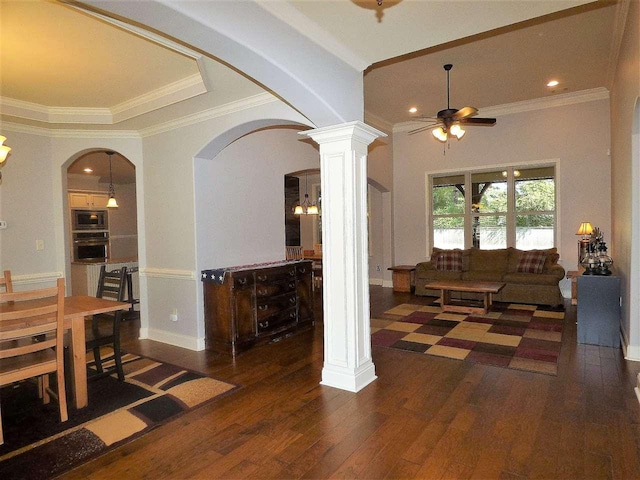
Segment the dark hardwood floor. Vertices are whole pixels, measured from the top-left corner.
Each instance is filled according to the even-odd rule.
[[[534,479],[635,479],[640,478],[640,406],[633,390],[640,364],[623,360],[621,350],[576,344],[575,308],[566,303],[567,316],[558,376],[551,376],[379,348],[372,350],[378,379],[357,394],[319,385],[323,358],[322,323],[312,331],[252,350],[234,359],[206,352],[194,352],[146,340],[136,340],[136,322],[125,323],[124,349],[194,369],[243,386],[238,392],[198,409],[67,474],[62,478],[157,479],[200,478],[309,478]],[[374,316],[400,303],[425,303],[425,299],[371,286],[371,311]]]

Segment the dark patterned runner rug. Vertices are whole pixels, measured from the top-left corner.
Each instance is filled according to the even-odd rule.
[[[403,304],[385,312],[381,317],[371,319],[372,345],[521,370],[556,375],[558,358],[561,346],[564,318],[564,311],[560,308],[518,304],[494,303],[492,310],[485,315],[449,313],[442,312],[437,300],[430,305]]]
[[[1,409],[5,444],[0,446],[0,479],[44,479],[56,476],[147,433],[152,429],[186,412],[231,392],[238,388],[234,385],[169,364],[126,353],[123,357],[126,382],[120,382],[111,376],[88,382],[89,407],[78,410],[69,406],[69,420],[63,423],[59,421],[58,407],[54,400],[44,406],[39,399],[35,382],[22,382],[0,389]]]

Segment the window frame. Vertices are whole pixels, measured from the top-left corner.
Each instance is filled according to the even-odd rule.
[[[516,219],[518,215],[543,213],[542,214],[553,214],[553,245],[557,247],[557,243],[559,236],[558,228],[559,220],[559,187],[558,183],[559,165],[557,161],[547,161],[536,163],[525,163],[502,165],[496,165],[479,168],[474,168],[433,172],[426,172],[425,192],[426,208],[427,257],[430,256],[434,243],[434,218],[441,218],[464,217],[464,249],[473,247],[472,224],[474,214],[471,210],[472,204],[471,195],[466,194],[466,192],[471,192],[472,176],[479,173],[501,170],[507,172],[507,213],[489,212],[480,212],[479,216],[489,216],[504,215],[506,220],[506,247],[516,247]],[[537,168],[553,168],[554,192],[554,211],[516,211],[516,196],[514,171]],[[433,215],[433,197],[434,179],[442,176],[464,176],[465,181],[465,204],[463,214],[453,214]]]

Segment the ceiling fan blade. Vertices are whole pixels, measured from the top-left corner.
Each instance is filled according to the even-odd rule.
[[[490,126],[495,124],[497,119],[493,118],[465,118],[460,120],[460,123],[463,123],[467,125],[471,124],[480,125],[488,125]]]
[[[453,116],[453,118],[457,119],[461,119],[475,115],[478,111],[476,108],[472,107],[463,107],[463,108],[457,111]]]
[[[435,127],[438,124],[431,124],[433,125],[429,125],[421,127],[418,128],[410,131],[407,133],[410,135],[424,131]]]

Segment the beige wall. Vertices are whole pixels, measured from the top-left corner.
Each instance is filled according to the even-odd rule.
[[[616,268],[623,280],[623,316],[622,327],[628,343],[627,354],[633,358],[640,361],[640,218],[640,166],[638,136],[640,81],[640,9],[638,1],[630,1],[625,31],[622,40],[611,98],[612,164],[612,218],[614,242],[613,256]],[[636,138],[634,150],[632,140],[634,133]]]
[[[598,100],[584,103],[500,116],[495,127],[469,127],[463,140],[451,142],[450,149],[434,140],[429,133],[410,135],[403,131],[394,135],[394,226],[395,261],[399,264],[414,264],[427,258],[431,248],[427,240],[426,191],[427,174],[459,170],[553,161],[557,163],[558,213],[557,243],[563,264],[566,269],[575,269],[577,261],[577,238],[575,234],[580,222],[584,219],[601,228],[607,242],[611,242],[611,188],[609,148],[609,100]]]

